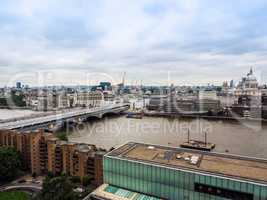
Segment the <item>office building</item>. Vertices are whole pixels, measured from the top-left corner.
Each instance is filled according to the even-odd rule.
[[[198,93],[198,98],[201,100],[209,99],[210,100],[218,100],[217,92],[214,90],[200,90]]]
[[[119,188],[140,193],[161,199],[176,200],[185,200],[216,199],[224,200],[228,199],[251,200],[263,200],[267,199],[267,160],[230,155],[190,150],[154,145],[136,143],[130,142],[112,151],[104,156],[104,183]],[[97,199],[111,199],[113,198],[101,197],[101,191]]]
[[[100,82],[99,87],[101,87],[102,91],[112,90],[112,87],[110,82]]]
[[[262,118],[266,117],[264,113],[264,96],[256,96],[240,95],[236,103],[231,106],[231,109],[232,115],[236,115],[240,117],[247,117],[258,118]]]
[[[149,105],[147,106],[148,110],[163,111],[166,113],[189,114],[207,114],[208,112],[212,112],[216,114],[220,109],[221,107],[220,102],[217,98],[217,94],[215,97],[214,93],[201,93],[200,98],[194,97],[180,97],[175,95],[163,96],[156,96],[151,98],[149,102]]]
[[[102,92],[100,91],[93,91],[89,92],[85,91],[83,92],[75,93],[75,98],[76,106],[89,107],[100,107],[104,100],[104,96]]]
[[[22,87],[22,86],[21,82],[16,82],[16,87],[17,89],[21,89]]]

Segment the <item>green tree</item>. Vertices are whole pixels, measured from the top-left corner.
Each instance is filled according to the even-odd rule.
[[[35,200],[74,200],[78,199],[77,196],[73,190],[74,189],[74,185],[71,182],[68,177],[64,176],[58,176],[60,177],[56,177],[52,178],[48,177],[44,180],[43,184],[43,188],[41,192],[35,198]]]
[[[19,153],[14,148],[8,147],[0,147],[0,182],[4,182],[12,180],[17,176],[21,168],[21,157]]]
[[[0,98],[0,106],[8,106],[7,99],[5,98]]]
[[[66,133],[62,132],[58,133],[57,132],[57,136],[60,140],[64,141],[68,141],[68,138]]]

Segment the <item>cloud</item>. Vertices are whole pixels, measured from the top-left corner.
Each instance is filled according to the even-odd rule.
[[[263,25],[267,19],[266,8],[266,2],[262,0],[250,1],[251,0],[233,1],[228,0],[217,2],[209,0],[156,0],[132,1],[116,0],[112,1],[106,0],[95,1],[91,0],[66,0],[49,0],[45,1],[39,0],[6,1],[0,0],[0,70],[1,74],[0,85],[9,84],[12,76],[22,71],[32,72],[45,71],[52,71],[59,77],[44,84],[70,83],[74,84],[87,83],[81,80],[83,73],[107,73],[118,81],[125,70],[129,84],[136,80],[149,84],[165,84],[169,73],[172,77],[172,81],[176,84],[204,84],[211,83],[220,84],[223,80],[236,79],[246,72],[250,66],[254,66],[259,73],[266,68],[267,36],[267,27]],[[28,83],[33,85],[38,83],[25,78]]]

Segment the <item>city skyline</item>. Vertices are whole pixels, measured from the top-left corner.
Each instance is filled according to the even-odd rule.
[[[216,199],[250,200],[267,199],[267,40],[267,0],[76,0],[0,0],[0,187],[0,199],[21,200],[163,200],[193,200]]]
[[[10,1],[1,1],[0,16],[0,43],[0,86],[11,85],[20,80],[30,85],[39,85],[36,74],[50,74],[48,78],[44,75],[43,85],[86,85],[88,81],[86,75],[108,76],[105,80],[114,79],[117,84],[122,80],[123,71],[127,73],[128,84],[142,81],[143,85],[167,85],[171,83],[178,85],[205,85],[209,83],[219,85],[224,81],[233,79],[238,81],[253,66],[260,83],[266,84],[267,76],[266,66],[267,34],[267,29],[263,24],[267,17],[265,10],[267,3],[261,0],[253,1],[223,1],[223,2],[188,0],[175,1],[171,0],[165,1],[111,1],[78,1],[37,1],[25,0],[20,2]]]
[[[125,71],[123,76],[114,78],[104,73],[85,73],[80,76],[85,77],[81,81],[75,82],[70,81],[65,83],[59,83],[52,82],[57,78],[54,73],[50,72],[45,72],[19,73],[14,76],[15,78],[10,81],[7,85],[1,87],[8,88],[38,88],[53,87],[57,88],[64,87],[68,88],[69,87],[78,88],[99,86],[99,84],[104,83],[109,83],[113,86],[117,86],[121,84],[125,86],[138,87],[144,86],[145,87],[168,87],[172,86],[177,87],[206,87],[204,88],[213,87],[223,87],[227,86],[231,88],[237,88],[244,80],[247,76],[252,75],[256,80],[259,85],[257,87],[266,87],[265,79],[258,74],[260,73],[255,73],[254,69],[252,66],[248,72],[241,75],[236,79],[229,79],[222,82],[212,82],[196,84],[188,83],[177,83],[172,79],[169,73],[167,79],[164,83],[157,84],[149,83],[144,84],[143,80],[129,80],[128,82]],[[32,77],[38,81],[32,84],[34,85],[29,85],[30,81]],[[71,73],[70,78],[74,76]],[[26,81],[27,82],[21,82]]]

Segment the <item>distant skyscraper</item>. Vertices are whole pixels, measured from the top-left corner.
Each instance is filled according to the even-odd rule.
[[[22,85],[21,82],[17,82],[16,84],[16,88],[19,89],[21,89]]]
[[[111,90],[111,83],[109,82],[100,82],[100,85],[99,85],[102,89],[103,91],[110,90]]]
[[[231,80],[230,83],[230,88],[233,88],[234,86],[234,80]]]

